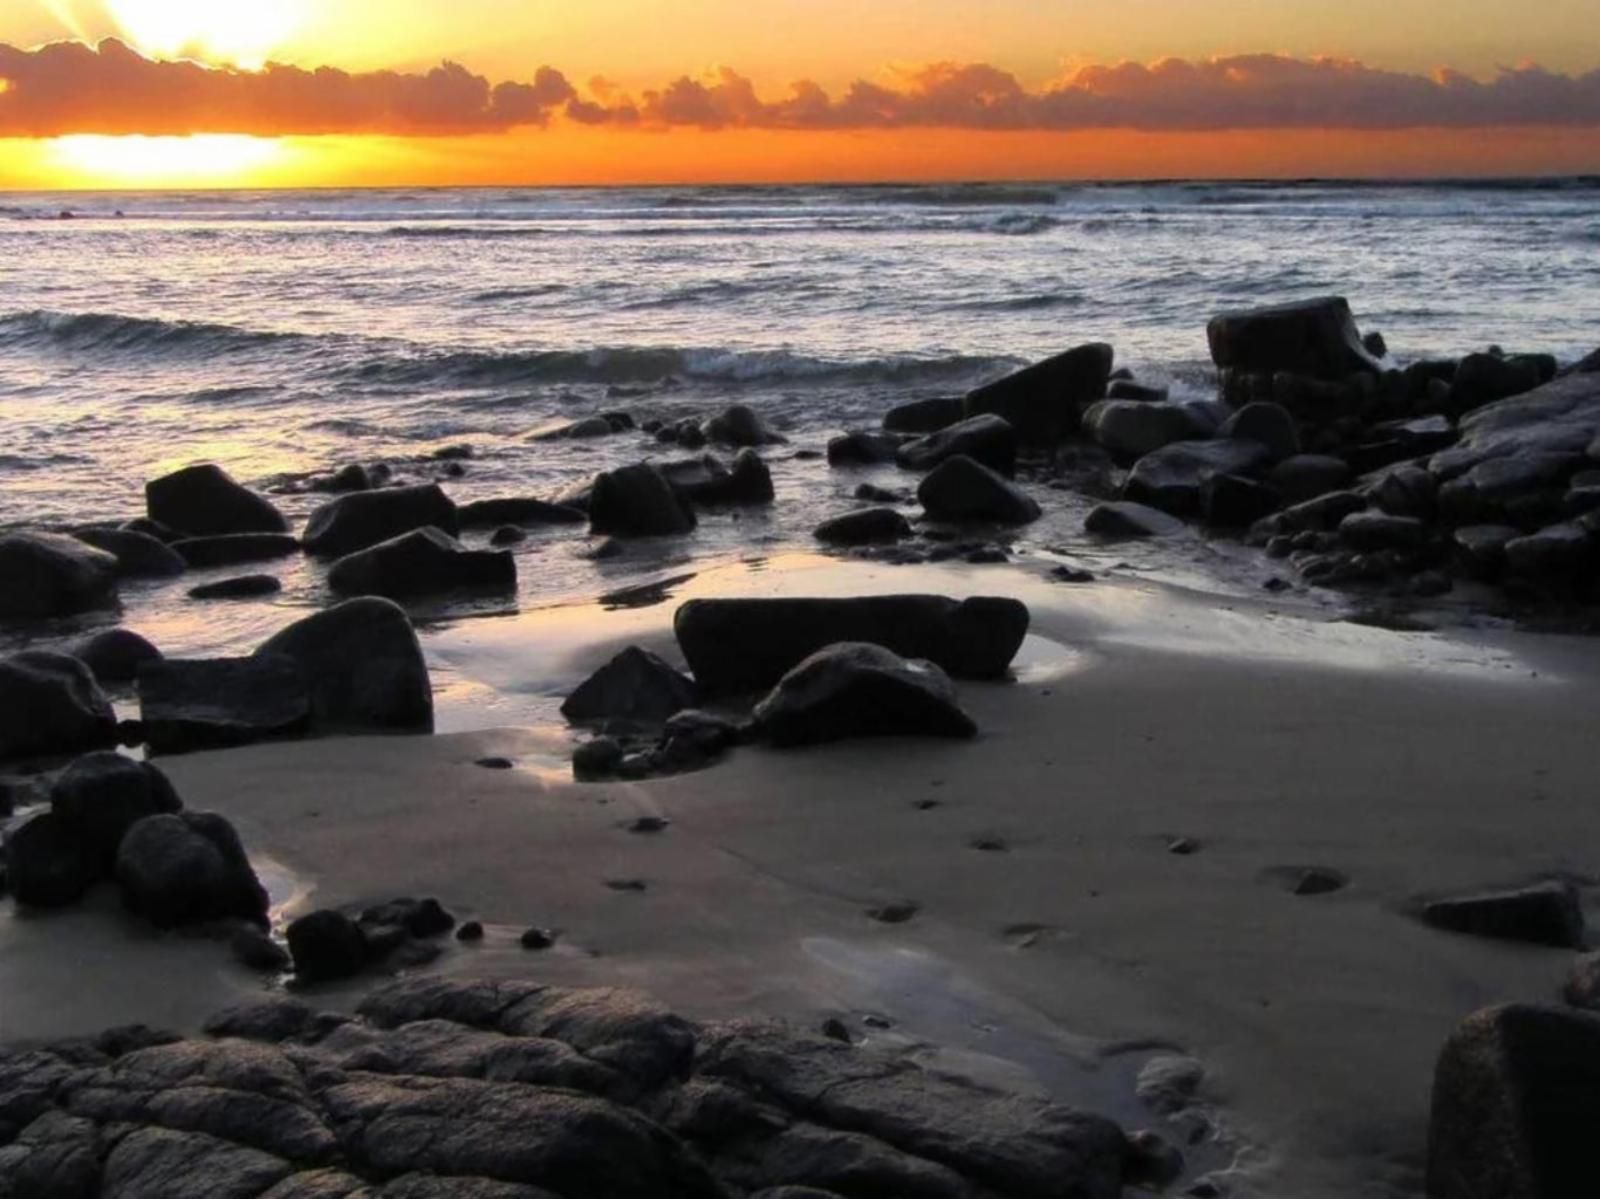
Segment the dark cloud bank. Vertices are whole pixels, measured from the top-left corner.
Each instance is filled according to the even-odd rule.
[[[807,80],[793,85],[784,99],[762,99],[749,79],[725,69],[711,80],[684,78],[631,98],[598,78],[581,92],[559,70],[540,66],[528,83],[493,83],[453,63],[419,74],[269,66],[260,71],[208,68],[192,62],[151,61],[113,39],[94,47],[67,41],[27,51],[0,44],[0,136],[199,133],[448,135],[544,126],[559,115],[587,125],[816,130],[946,127],[979,130],[1075,130],[1121,128],[1169,132],[1275,128],[1403,129],[1417,127],[1600,126],[1600,70],[1566,76],[1534,66],[1505,69],[1486,83],[1449,70],[1426,76],[1378,70],[1355,62],[1262,55],[1086,68],[1060,83],[1031,91],[1001,69],[983,64],[936,64],[904,75],[892,86],[858,80],[836,96]]]

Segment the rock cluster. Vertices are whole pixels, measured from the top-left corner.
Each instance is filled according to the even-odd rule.
[[[14,1199],[68,1199],[144,1195],[177,1199],[326,1196],[330,1199],[747,1199],[1059,1199],[1117,1199],[1142,1157],[1118,1127],[1102,1117],[921,1068],[906,1058],[766,1023],[691,1024],[640,993],[612,990],[566,990],[534,983],[415,979],[370,994],[353,1018],[284,999],[222,1012],[207,1023],[208,1039],[186,1040],[147,1029],[120,1030],[86,1042],[0,1052],[0,1174]]]

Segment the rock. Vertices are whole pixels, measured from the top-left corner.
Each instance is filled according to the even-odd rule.
[[[755,450],[742,448],[734,459],[731,470],[710,454],[684,462],[662,464],[660,468],[680,495],[695,503],[706,504],[738,503],[763,504],[772,502],[775,493],[770,469]]]
[[[542,442],[561,440],[582,440],[611,435],[618,431],[604,416],[595,415],[573,421],[564,422],[530,432],[526,437],[527,441]]]
[[[115,604],[117,596],[118,558],[72,537],[45,533],[9,533],[0,536],[0,620],[37,619],[67,616]]]
[[[167,543],[149,534],[132,530],[89,527],[74,530],[73,538],[112,555],[116,560],[116,574],[118,578],[171,578],[186,572],[187,564]]]
[[[760,416],[748,406],[740,404],[731,406],[701,424],[702,431],[707,439],[720,444],[744,447],[755,447],[773,444],[781,444],[786,440],[770,430]]]
[[[279,654],[259,654],[246,658],[195,660],[168,659],[146,665],[139,674],[140,717],[151,752],[161,754],[233,747],[301,734],[309,730],[312,713],[306,678],[296,661]]]
[[[1209,321],[1207,334],[1213,360],[1222,369],[1253,373],[1287,372],[1327,381],[1339,381],[1356,372],[1381,372],[1383,363],[1363,345],[1347,300],[1341,297],[1329,297],[1275,306],[1222,313]]]
[[[90,754],[77,759],[57,778],[51,789],[51,809],[82,845],[100,875],[109,874],[115,864],[118,848],[130,827],[147,816],[176,813],[184,806],[166,775],[154,766],[109,751]]]
[[[1272,461],[1282,461],[1300,453],[1300,438],[1295,420],[1287,410],[1273,403],[1250,403],[1239,409],[1227,419],[1217,433],[1217,437],[1254,442],[1265,446]]]
[[[1093,404],[1083,416],[1083,429],[1086,435],[1107,450],[1123,459],[1134,459],[1172,443],[1210,436],[1214,429],[1194,405],[1110,399]]]
[[[75,753],[107,746],[115,742],[116,718],[110,703],[98,685],[88,666],[74,657],[50,651],[30,650],[0,660],[0,758],[5,759]]]
[[[1411,517],[1431,522],[1436,512],[1437,487],[1432,475],[1426,470],[1414,464],[1406,463],[1382,471],[1365,485],[1365,490],[1377,508],[1390,516]]]
[[[693,530],[698,524],[692,507],[682,499],[659,468],[646,462],[599,474],[595,479],[590,506],[590,533],[628,536],[664,536],[684,534]]]
[[[212,536],[180,540],[170,547],[192,568],[211,568],[274,560],[298,554],[301,546],[294,538],[286,534],[253,533]]]
[[[402,897],[363,911],[360,922],[365,925],[389,925],[401,927],[409,936],[419,938],[441,937],[456,926],[456,919],[435,897],[419,898]]]
[[[310,484],[310,489],[317,492],[338,494],[369,490],[376,486],[373,477],[364,465],[357,463],[351,463],[339,468],[331,475],[313,479]]]
[[[145,817],[132,825],[121,841],[115,860],[115,876],[127,907],[162,927],[239,918],[266,927],[269,901],[232,826],[222,817],[208,813],[183,812]]]
[[[432,526],[454,537],[461,531],[456,506],[436,483],[343,495],[316,509],[308,520],[302,540],[306,552],[325,557],[339,557],[369,548],[412,531]]]
[[[1010,424],[998,416],[981,415],[968,418],[946,428],[902,444],[896,454],[896,461],[902,468],[921,471],[930,470],[948,458],[958,455],[968,456],[1008,477],[1015,474],[1017,435]]]
[[[957,455],[946,459],[923,479],[918,489],[918,499],[933,519],[956,521],[991,521],[1008,524],[1023,524],[1039,519],[1042,513],[1038,503],[991,469],[964,455]]]
[[[1112,346],[1101,343],[1085,344],[1030,366],[973,391],[965,397],[965,409],[969,418],[991,413],[1004,419],[1014,428],[1018,441],[1026,445],[1052,448],[1078,427],[1080,407],[1104,397],[1115,355]],[[1003,466],[988,464],[1009,473]]]
[[[517,525],[506,525],[494,530],[489,539],[492,547],[507,547],[524,542],[527,538],[527,532]]]
[[[660,724],[679,711],[693,706],[696,698],[694,682],[673,668],[654,653],[635,647],[629,647],[618,654],[576,689],[562,704],[561,713],[572,722],[602,721],[615,719],[647,724]]]
[[[474,501],[458,506],[457,515],[460,530],[477,529],[506,525],[518,526],[580,524],[589,519],[583,509],[565,504],[529,497],[512,497]]]
[[[1299,454],[1285,459],[1272,468],[1266,477],[1267,484],[1280,494],[1286,504],[1294,505],[1346,487],[1352,476],[1350,468],[1342,459],[1326,455]]]
[[[308,982],[328,981],[351,977],[365,968],[368,958],[366,938],[356,922],[338,911],[326,909],[312,912],[293,921],[285,933],[296,976]]]
[[[825,544],[836,546],[857,546],[896,541],[911,535],[911,527],[904,515],[892,508],[878,507],[859,510],[828,520],[814,530],[814,537]]]
[[[1426,1186],[1429,1199],[1542,1199],[1586,1193],[1593,1172],[1592,1149],[1583,1131],[1600,1123],[1600,1017],[1563,1008],[1512,1005],[1486,1009],[1466,1018],[1444,1045],[1435,1069],[1428,1137]]]
[[[923,434],[937,432],[964,419],[966,414],[965,401],[960,398],[933,398],[905,403],[892,408],[883,418],[883,428],[888,432]]]
[[[1182,1056],[1159,1056],[1151,1059],[1142,1067],[1136,1079],[1135,1090],[1138,1099],[1154,1113],[1172,1115],[1192,1107],[1198,1099],[1206,1074],[1204,1065],[1195,1058]]]
[[[1600,1012],[1600,953],[1589,953],[1577,959],[1569,971],[1563,991],[1563,999],[1570,1006]]]
[[[1085,531],[1106,539],[1125,539],[1170,536],[1185,531],[1183,522],[1163,512],[1139,503],[1123,501],[1098,504],[1085,518]]]
[[[1353,548],[1361,551],[1402,550],[1415,550],[1421,548],[1427,538],[1427,527],[1415,517],[1389,515],[1383,512],[1368,511],[1349,514],[1341,520],[1338,529],[1341,539]]]
[[[54,811],[36,815],[9,833],[4,842],[5,875],[9,889],[19,904],[44,908],[59,907],[76,903],[93,884],[106,876],[96,856],[77,831]]]
[[[452,536],[430,526],[409,532],[338,559],[329,571],[328,582],[334,593],[345,596],[382,596],[398,599],[461,590],[488,591],[516,591],[517,574],[514,556],[508,551],[469,550]]]
[[[1109,383],[1106,393],[1107,399],[1118,400],[1126,400],[1150,403],[1157,403],[1167,401],[1170,395],[1170,387],[1163,385],[1142,384],[1131,379],[1113,378]]]
[[[623,747],[613,737],[601,736],[581,744],[573,752],[573,770],[575,778],[582,781],[608,777],[616,773],[624,757]]]
[[[280,593],[283,589],[282,582],[273,575],[253,574],[230,578],[192,588],[187,593],[190,599],[201,601],[259,598]]]
[[[1144,504],[1175,515],[1185,515],[1199,510],[1201,484],[1213,474],[1252,475],[1270,461],[1268,451],[1258,443],[1234,440],[1176,442],[1141,458],[1131,471],[1123,489],[1124,499]]]
[[[100,1193],[101,1160],[105,1152],[98,1130],[92,1122],[76,1118],[60,1111],[52,1111],[44,1114],[24,1128],[14,1143],[0,1149],[0,1177],[7,1199],[95,1199]]]
[[[1504,544],[1506,568],[1510,574],[1525,577],[1571,575],[1584,570],[1592,564],[1596,555],[1596,540],[1582,524],[1568,522],[1549,526],[1527,536],[1520,536]]]
[[[1566,375],[1533,391],[1481,407],[1463,417],[1459,425],[1461,437],[1456,446],[1433,455],[1428,468],[1440,479],[1455,479],[1494,459],[1524,459],[1530,464],[1481,481],[1489,486],[1522,487],[1547,482],[1560,482],[1583,465],[1585,451],[1600,433],[1600,374]]]
[[[829,440],[826,451],[826,459],[831,466],[872,465],[893,462],[900,446],[905,442],[906,438],[894,433],[859,430],[849,432]]]
[[[1125,1183],[1160,1190],[1177,1181],[1184,1173],[1185,1161],[1182,1151],[1155,1132],[1142,1131],[1129,1135],[1124,1177]]]
[[[474,943],[483,941],[485,933],[484,925],[478,920],[469,920],[461,924],[456,932],[456,941],[463,943]]]
[[[248,969],[264,973],[278,973],[287,972],[293,963],[288,952],[268,935],[258,929],[249,927],[236,930],[229,940],[229,948],[234,960]]]
[[[960,708],[949,676],[930,662],[904,659],[880,646],[862,643],[839,643],[818,651],[786,674],[753,712],[759,733],[778,746],[798,746],[862,736],[888,735],[975,736],[976,726]]]
[[[1259,482],[1233,474],[1214,474],[1202,481],[1200,496],[1200,512],[1205,523],[1213,527],[1233,529],[1246,528],[1279,508],[1282,502],[1275,491]]]
[[[1353,491],[1336,491],[1327,493],[1284,509],[1261,522],[1269,533],[1279,534],[1332,530],[1349,514],[1365,511],[1369,505],[1365,496]]]
[[[1433,900],[1422,905],[1421,919],[1432,927],[1485,937],[1566,948],[1582,948],[1585,923],[1577,892],[1571,885],[1560,882],[1547,882],[1517,889]]]
[[[1501,357],[1493,354],[1471,354],[1460,360],[1454,375],[1450,396],[1451,409],[1457,413],[1465,413],[1491,403],[1530,392],[1554,378],[1553,364],[1536,356]]]
[[[293,1168],[281,1158],[201,1133],[173,1131],[153,1126],[137,1129],[118,1141],[105,1161],[99,1194],[105,1199],[233,1199],[256,1199],[268,1188],[288,1177]]]
[[[309,692],[312,730],[318,732],[406,731],[432,732],[433,706],[428,670],[416,634],[404,611],[388,599],[368,597],[348,601],[289,625],[257,649],[256,657],[283,656],[298,664]]]
[[[679,607],[674,622],[677,638],[704,699],[770,690],[787,672],[824,647],[839,642],[871,642],[906,658],[928,659],[956,678],[987,679],[1004,678],[1030,624],[1027,606],[1011,598],[978,597],[961,601],[926,594],[823,599],[696,599]]]
[[[287,533],[289,528],[286,518],[267,499],[235,482],[223,469],[213,464],[203,464],[180,470],[147,483],[145,488],[148,517],[188,538],[245,533]]]
[[[127,629],[113,628],[95,634],[72,648],[71,654],[86,664],[102,684],[132,682],[137,676],[140,667],[149,662],[159,661],[162,657],[160,651],[144,637]]]

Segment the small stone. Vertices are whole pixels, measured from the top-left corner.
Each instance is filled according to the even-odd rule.
[[[628,893],[641,893],[647,890],[647,883],[640,879],[614,879],[606,880],[604,885],[610,890]]]
[[[189,598],[200,601],[223,599],[257,598],[280,593],[283,589],[281,581],[273,576],[256,574],[231,578],[195,587],[188,591]]]
[[[887,924],[900,924],[908,922],[916,916],[920,909],[919,905],[910,901],[892,903],[868,910],[867,915],[873,920]]]
[[[497,547],[502,547],[518,544],[526,540],[527,534],[521,527],[514,525],[505,525],[494,530],[490,537],[490,544]]]
[[[642,816],[629,823],[626,827],[630,833],[641,834],[653,834],[663,832],[672,823],[668,819],[657,816]]]
[[[463,943],[474,943],[482,940],[485,933],[483,924],[476,920],[470,920],[462,923],[456,932],[456,940]]]
[[[474,764],[480,768],[497,771],[507,771],[513,769],[515,764],[511,759],[498,756],[491,756],[478,759]]]
[[[821,1029],[822,1035],[832,1040],[848,1044],[852,1042],[849,1031],[844,1022],[837,1018],[829,1018],[823,1022]]]
[[[1082,568],[1066,565],[1058,565],[1051,571],[1051,578],[1056,582],[1068,584],[1086,584],[1095,581],[1095,575],[1090,571]]]
[[[533,951],[541,951],[553,947],[556,941],[556,933],[552,930],[536,927],[530,927],[521,934],[518,941],[523,949]]]
[[[1176,856],[1190,856],[1198,852],[1200,848],[1199,842],[1191,838],[1185,837],[1178,837],[1168,843],[1167,852]]]

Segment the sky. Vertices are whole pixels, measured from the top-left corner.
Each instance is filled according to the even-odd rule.
[[[303,186],[959,179],[1522,174],[1600,172],[1600,49],[1589,0],[1094,0],[408,0],[0,0],[0,187]]]

